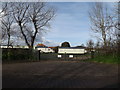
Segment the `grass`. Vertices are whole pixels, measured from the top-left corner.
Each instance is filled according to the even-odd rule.
[[[92,61],[102,63],[109,63],[116,64],[120,64],[120,57],[116,55],[112,56],[114,55],[95,55],[95,57],[88,60],[88,61]]]

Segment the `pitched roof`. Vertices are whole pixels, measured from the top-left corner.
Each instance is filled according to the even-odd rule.
[[[37,44],[37,46],[40,46],[45,47],[45,45],[43,44]]]

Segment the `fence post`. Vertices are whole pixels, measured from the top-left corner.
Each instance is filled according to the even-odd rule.
[[[65,53],[65,61],[66,59],[66,51]]]
[[[91,57],[93,60],[94,56],[94,51],[91,51]]]
[[[39,58],[40,61],[40,53],[41,55],[40,51],[42,50],[38,50]]]

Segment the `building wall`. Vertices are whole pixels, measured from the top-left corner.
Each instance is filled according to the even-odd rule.
[[[37,48],[37,50],[41,50],[41,52],[47,52],[45,53],[50,52],[55,52],[50,48]]]
[[[28,46],[13,46],[13,48],[28,48]]]
[[[0,48],[8,48],[7,46],[0,46]],[[9,48],[11,48],[13,47],[11,46],[9,46]]]
[[[59,48],[58,53],[65,54],[63,53],[70,54],[68,53],[73,54],[82,54],[86,53],[86,50],[84,49],[69,49]]]
[[[9,46],[9,48],[26,48],[30,48],[27,46]],[[0,48],[8,48],[7,46],[0,46]],[[32,48],[35,49],[35,46]]]

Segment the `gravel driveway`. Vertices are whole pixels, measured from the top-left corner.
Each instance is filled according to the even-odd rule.
[[[3,88],[117,88],[118,80],[118,66],[113,64],[104,64],[88,62],[72,61],[42,61],[40,62],[21,63],[11,64],[3,64],[2,69],[3,70],[2,83]]]

